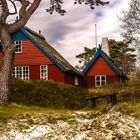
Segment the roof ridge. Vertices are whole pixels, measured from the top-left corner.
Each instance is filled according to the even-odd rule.
[[[26,26],[24,26],[25,30],[28,30],[26,31],[30,32],[35,35],[43,39],[45,39],[45,37],[44,36],[40,34],[35,31],[33,31],[33,30]]]

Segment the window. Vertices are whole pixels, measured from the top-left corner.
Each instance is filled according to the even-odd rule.
[[[15,41],[16,48],[15,53],[22,53],[22,41]]]
[[[29,80],[29,66],[25,66],[21,67],[15,67],[13,68],[13,72],[12,76],[16,78],[19,78],[25,80]]]
[[[104,75],[98,75],[96,76],[95,77],[95,85],[96,87],[101,86],[107,85],[106,84],[106,76]]]
[[[75,77],[75,82],[74,80],[75,84],[75,85],[79,85],[78,77]]]
[[[43,80],[48,80],[48,69],[47,65],[41,65],[40,68],[40,79]]]

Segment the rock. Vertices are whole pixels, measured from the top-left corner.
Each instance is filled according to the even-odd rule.
[[[8,121],[4,127],[1,123],[0,136],[0,140],[54,140],[106,140],[120,139],[127,140],[139,140],[140,138],[140,120],[138,120],[132,117],[123,114],[119,112],[112,111],[106,114],[102,114],[101,112],[78,112],[66,114],[49,114],[27,115],[19,116]]]

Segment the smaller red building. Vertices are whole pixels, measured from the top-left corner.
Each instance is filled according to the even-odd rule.
[[[26,27],[22,28],[17,32],[11,36],[12,40],[15,41],[16,47],[14,63],[13,70],[13,77],[20,78],[24,80],[52,80],[56,82],[60,82],[68,84],[76,85],[80,85],[80,79],[82,75],[69,63],[52,47],[46,42],[44,37],[41,35]],[[1,66],[2,58],[2,53],[0,53],[0,64]]]
[[[84,70],[83,71],[83,76],[84,74],[83,80],[84,86],[88,88],[93,87],[97,87],[106,85],[110,85],[111,84],[123,82],[124,80],[128,80],[128,78],[114,65],[112,61],[106,53],[100,49],[98,49],[96,53],[92,59],[88,64]]]

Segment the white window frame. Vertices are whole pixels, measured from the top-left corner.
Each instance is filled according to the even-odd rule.
[[[79,79],[80,78],[76,77],[74,79],[74,83],[77,87],[79,84]]]
[[[22,40],[16,40],[15,43],[16,47],[17,45],[21,45],[21,51],[17,51],[15,50],[16,55],[17,54],[22,53],[22,44],[23,44]],[[17,42],[18,42],[18,43],[17,44]],[[20,42],[22,43],[19,43]]]
[[[105,86],[106,86],[106,80],[106,75],[95,75],[95,85],[96,87]],[[99,77],[99,81],[97,81],[97,77]],[[105,80],[102,80],[102,76],[103,78],[104,76]],[[97,82],[101,83],[98,85]],[[102,82],[104,82],[105,84],[103,85]]]
[[[48,80],[48,65],[40,65],[40,80]],[[46,68],[46,77],[42,77],[42,67],[45,66]]]
[[[30,66],[19,66],[12,68],[14,69],[13,72],[15,73],[12,73],[12,76],[16,78],[19,78],[23,80],[29,80],[30,79],[29,70],[30,72],[29,67]],[[24,68],[27,68],[28,70],[27,76],[25,76],[24,72]],[[21,69],[21,77],[18,77],[18,71],[17,73],[18,69]]]

